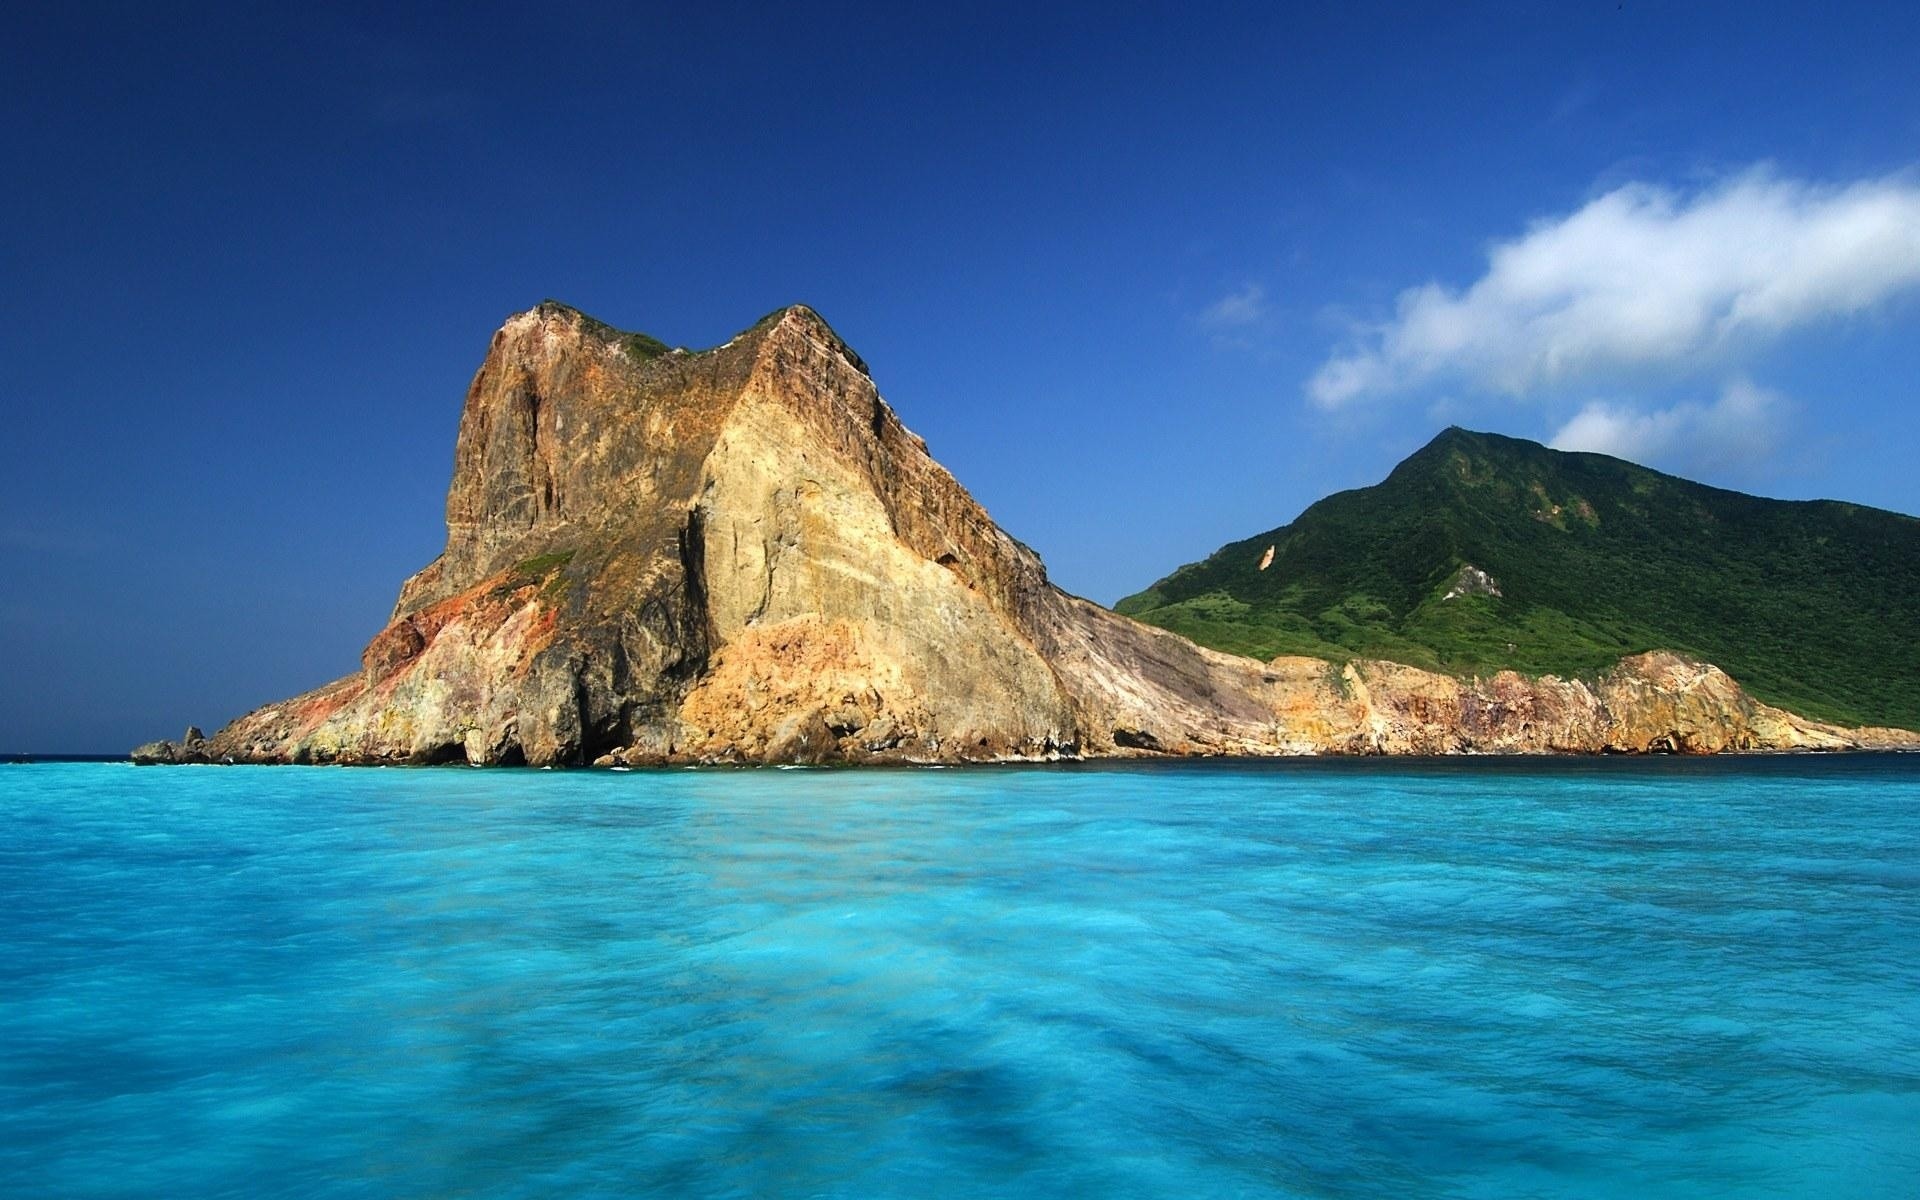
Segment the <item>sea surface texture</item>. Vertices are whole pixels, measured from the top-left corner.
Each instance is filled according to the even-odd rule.
[[[6,1197],[1067,1197],[1911,1197],[1920,1194],[1920,760],[1862,757],[1668,762],[1404,762],[1049,769],[589,772],[33,765],[0,767],[0,1191]]]

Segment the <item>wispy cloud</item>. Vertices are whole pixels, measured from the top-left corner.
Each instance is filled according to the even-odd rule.
[[[1685,402],[1663,409],[1644,409],[1625,404],[1594,402],[1587,404],[1552,437],[1551,444],[1555,449],[1599,452],[1651,465],[1743,472],[1753,471],[1776,455],[1787,438],[1796,407],[1782,395],[1740,379],[1727,385],[1718,398],[1710,402]]]
[[[1198,318],[1201,324],[1216,331],[1241,330],[1259,323],[1267,316],[1268,310],[1265,287],[1257,283],[1250,283],[1218,299],[1201,311]]]
[[[1920,284],[1920,184],[1903,174],[1833,186],[1783,178],[1756,168],[1706,189],[1688,193],[1648,183],[1629,183],[1598,197],[1571,214],[1538,223],[1521,236],[1492,246],[1485,274],[1462,291],[1434,281],[1401,293],[1393,319],[1359,333],[1351,346],[1330,355],[1306,385],[1310,399],[1329,410],[1445,379],[1516,397],[1648,368],[1685,369],[1727,361],[1804,325],[1866,311]]]

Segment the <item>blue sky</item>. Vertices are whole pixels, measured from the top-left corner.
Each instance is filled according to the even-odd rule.
[[[436,554],[460,401],[494,327],[548,295],[675,343],[709,346],[785,302],[810,302],[861,352],[904,419],[1065,587],[1108,603],[1228,540],[1281,524],[1327,491],[1370,483],[1449,422],[1620,453],[1711,482],[1783,497],[1831,496],[1916,512],[1920,349],[1920,15],[1913,6],[1572,3],[1414,6],[766,7],[319,6],[183,13],[78,3],[13,13],[0,54],[0,354],[0,551],[0,749],[106,751],[237,713],[347,672],[388,611],[400,579]]]

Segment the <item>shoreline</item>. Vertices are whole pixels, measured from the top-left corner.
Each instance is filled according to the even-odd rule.
[[[962,770],[1037,768],[1067,769],[1114,766],[1153,768],[1197,765],[1219,766],[1422,763],[1440,765],[1537,763],[1771,761],[1794,759],[1850,759],[1920,755],[1920,741],[1879,746],[1756,748],[1702,752],[1646,751],[1565,751],[1561,752],[1465,750],[1441,753],[1337,752],[1261,755],[1239,754],[1145,754],[937,760],[879,759],[814,762],[763,762],[736,760],[698,760],[621,763],[523,764],[351,760],[296,762],[281,760],[214,761],[206,759],[165,760],[132,756],[27,756],[9,761],[23,766],[38,763],[121,763],[142,767],[228,767],[467,770],[518,772],[562,771],[619,773],[694,770]]]

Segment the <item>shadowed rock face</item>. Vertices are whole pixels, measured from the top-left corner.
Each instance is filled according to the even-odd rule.
[[[209,740],[141,746],[136,761],[583,763],[958,760],[1064,755],[1676,751],[1849,747],[1914,741],[1898,731],[1850,731],[1814,724],[1755,702],[1717,669],[1657,653],[1627,660],[1598,682],[1499,676],[1469,682],[1386,663],[1279,659],[1267,664],[1209,651],[1053,588],[1035,554],[1000,530],[883,401],[862,362],[811,309],[788,307],[709,352],[668,351],[550,302],[506,321],[469,389],[458,438],[444,553],[405,583],[389,624],[365,649],[359,673],[239,718]]]

